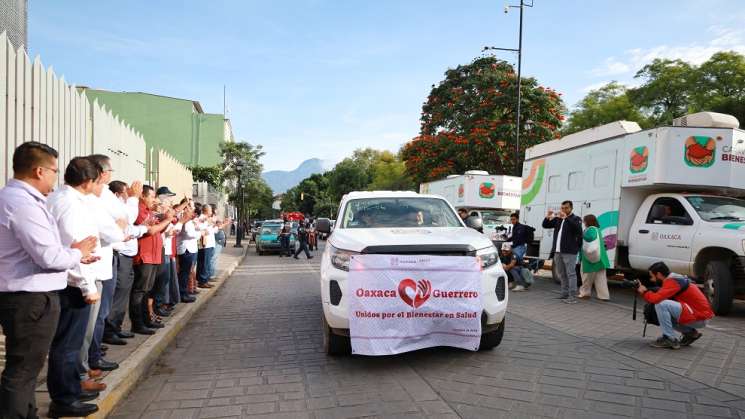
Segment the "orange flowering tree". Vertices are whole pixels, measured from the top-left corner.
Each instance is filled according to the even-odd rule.
[[[484,170],[494,174],[513,174],[522,164],[525,148],[556,138],[563,119],[564,106],[559,93],[551,89],[540,86],[534,78],[522,78],[520,149],[521,155],[517,163],[515,157],[517,78],[513,65],[493,57],[476,58],[471,64],[446,71],[444,80],[434,87],[422,108],[420,135],[403,146],[401,154],[406,164],[407,174],[418,183],[439,179],[449,174],[461,174],[468,170]]]

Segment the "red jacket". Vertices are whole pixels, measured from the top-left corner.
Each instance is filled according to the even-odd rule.
[[[161,234],[159,233],[153,235],[147,234],[138,239],[138,252],[133,261],[134,264],[161,264],[163,256],[163,243]],[[139,202],[139,212],[135,224],[140,225],[151,226],[159,223],[152,212],[147,208],[143,202]]]
[[[708,300],[695,283],[691,283],[686,290],[673,298],[674,295],[680,291],[681,287],[677,280],[673,279],[673,276],[680,278],[678,274],[672,274],[665,279],[661,288],[656,292],[648,291],[643,294],[643,298],[650,303],[655,304],[668,299],[672,299],[679,302],[682,307],[681,315],[677,321],[682,324],[711,319],[714,315]]]

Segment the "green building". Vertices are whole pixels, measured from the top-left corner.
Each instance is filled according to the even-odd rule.
[[[230,121],[221,114],[205,113],[198,101],[175,98],[140,92],[115,92],[81,87],[91,102],[96,100],[117,115],[142,134],[148,147],[163,149],[186,166],[212,166],[220,164],[222,160],[219,154],[219,145],[224,142],[234,141]]]

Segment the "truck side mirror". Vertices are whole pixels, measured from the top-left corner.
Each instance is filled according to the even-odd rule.
[[[330,220],[326,219],[318,219],[316,222],[316,230],[319,232],[326,234],[330,234],[331,232],[331,227]]]
[[[465,223],[467,227],[474,229],[480,232],[484,231],[483,230],[483,222],[481,218],[482,217],[474,216],[470,216],[465,219]]]

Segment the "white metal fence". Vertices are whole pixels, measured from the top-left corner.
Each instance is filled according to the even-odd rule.
[[[85,95],[56,75],[52,68],[45,69],[39,57],[31,61],[23,48],[16,49],[3,32],[0,36],[0,187],[12,176],[12,156],[15,148],[25,141],[38,141],[49,145],[59,152],[59,166],[62,172],[71,158],[96,153],[105,154],[111,158],[116,178],[125,181],[146,180],[146,146],[142,136],[98,103],[90,103]],[[64,182],[61,175],[58,183]]]

